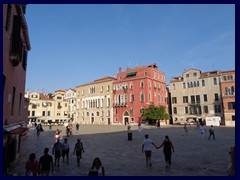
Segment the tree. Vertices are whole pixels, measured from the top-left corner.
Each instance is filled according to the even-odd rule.
[[[152,125],[153,124],[155,124],[157,120],[159,120],[163,119],[168,120],[170,118],[169,114],[166,113],[166,108],[163,106],[156,107],[154,104],[151,104],[148,109],[144,109],[143,115],[142,116],[143,120],[149,121],[147,122]]]

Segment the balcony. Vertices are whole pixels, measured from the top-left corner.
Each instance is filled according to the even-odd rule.
[[[191,106],[200,106],[200,102],[189,102],[188,105]]]
[[[224,93],[223,92],[222,97],[228,97],[235,96],[235,92],[226,92],[228,93]]]

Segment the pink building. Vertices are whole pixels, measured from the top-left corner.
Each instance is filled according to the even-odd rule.
[[[3,139],[4,175],[8,175],[9,167],[18,159],[20,152],[20,144],[22,135],[26,134],[28,129],[26,127],[27,117],[28,99],[25,98],[25,84],[26,74],[27,58],[27,54],[30,49],[30,44],[27,25],[25,18],[26,5],[22,4],[3,4],[3,123],[4,135]]]
[[[117,76],[117,80],[113,84],[113,124],[121,124],[126,125],[127,123],[134,124],[141,122],[142,113],[144,109],[148,108],[151,103],[157,106],[165,106],[167,109],[166,95],[167,97],[165,77],[165,73],[159,71],[157,65],[153,64],[148,66],[142,66],[131,69],[127,68],[126,71],[122,72],[122,68],[119,68],[119,72]]]

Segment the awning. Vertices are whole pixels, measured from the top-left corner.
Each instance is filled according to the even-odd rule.
[[[24,127],[19,127],[13,130],[7,132],[9,133],[12,134],[18,134],[22,136],[26,134],[27,133],[29,129]]]
[[[127,77],[137,76],[136,75],[137,72],[129,72],[131,73],[127,73]]]

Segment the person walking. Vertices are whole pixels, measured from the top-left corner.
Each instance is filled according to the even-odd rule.
[[[55,167],[57,165],[59,168],[60,166],[59,162],[60,160],[62,149],[62,142],[61,144],[60,139],[58,139],[56,143],[54,143],[52,151],[52,154],[55,155],[55,159],[54,163]]]
[[[157,129],[160,129],[160,120],[157,120]]]
[[[29,158],[25,165],[26,173],[25,175],[28,176],[37,176],[38,169],[38,165],[39,163],[37,159],[36,160],[36,156],[35,153],[31,153],[29,156]]]
[[[80,126],[78,122],[76,125],[76,133],[80,132],[79,131],[79,128]]]
[[[151,159],[152,150],[151,149],[151,145],[155,146],[157,149],[157,147],[154,142],[150,139],[149,140],[149,135],[147,134],[146,133],[145,138],[142,143],[142,152],[145,152],[146,162],[146,164],[147,168],[149,164],[150,168],[152,166]]]
[[[164,140],[160,146],[156,148],[158,149],[162,147],[163,147],[163,154],[164,152],[166,166],[164,167],[170,167],[171,165],[171,158],[172,152],[175,152],[173,145],[168,136],[166,135]]]
[[[54,169],[53,166],[53,160],[52,156],[48,154],[49,150],[49,148],[45,148],[44,151],[44,155],[42,156],[41,157],[39,161],[39,165],[38,169],[40,174],[43,176],[46,175],[44,176],[49,176],[50,174],[50,170],[52,173]]]
[[[141,127],[141,123],[139,121],[138,126],[138,132],[141,132],[142,128]]]
[[[105,176],[105,170],[100,159],[101,158],[96,157],[93,162],[91,169],[89,171],[88,176]]]
[[[212,124],[209,130],[209,136],[208,140],[212,139],[211,138],[211,136],[213,136],[213,140],[215,140],[215,137],[213,125]]]
[[[185,124],[184,122],[184,128],[183,126],[185,134],[186,136],[188,132],[188,131],[186,122]]]
[[[128,122],[127,131],[130,132],[131,130],[131,126]]]
[[[55,137],[56,143],[60,137],[60,130],[58,128],[55,133]]]
[[[64,139],[64,143],[62,145],[62,153],[63,163],[65,159],[65,155],[66,156],[67,162],[68,165],[69,163],[69,149],[70,151],[68,140],[67,138]]]
[[[77,163],[79,167],[80,165],[80,160],[82,157],[82,152],[85,152],[84,149],[83,145],[81,141],[82,140],[78,138],[77,140],[77,144],[76,142],[73,153],[74,156],[76,153],[77,159]]]
[[[205,139],[206,128],[202,125],[200,127],[200,132],[203,140],[204,139]]]

